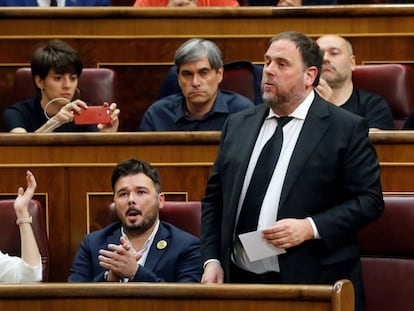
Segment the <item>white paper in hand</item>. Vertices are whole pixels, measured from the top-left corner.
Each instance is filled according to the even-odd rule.
[[[245,251],[250,261],[252,262],[266,258],[281,254],[286,253],[285,249],[282,249],[275,247],[262,238],[262,231],[254,231],[238,235]]]

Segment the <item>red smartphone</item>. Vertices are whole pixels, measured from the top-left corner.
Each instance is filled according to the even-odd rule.
[[[83,109],[83,107],[79,113],[75,113],[74,118],[74,123],[77,125],[84,125],[103,124],[107,124],[111,122],[110,112],[108,108],[109,107],[101,106],[88,106],[88,109]]]

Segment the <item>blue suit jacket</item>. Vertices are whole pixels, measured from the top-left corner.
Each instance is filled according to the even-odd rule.
[[[77,6],[110,6],[111,4],[110,0],[66,0],[66,2],[65,6],[67,7],[72,6],[72,7]],[[24,6],[28,7],[29,6],[38,6],[37,0],[0,0],[0,6]]]
[[[200,282],[202,269],[199,246],[199,239],[188,233],[179,229],[173,225],[160,221],[160,225],[148,254],[145,265],[139,267],[133,281],[148,282]],[[107,244],[119,244],[121,235],[121,223],[117,222],[87,235],[81,244],[73,263],[68,281],[71,282],[97,282],[104,281],[103,275],[106,270],[99,265],[98,255],[100,249],[107,249]],[[167,241],[167,246],[162,249],[157,248],[157,243],[162,240]]]

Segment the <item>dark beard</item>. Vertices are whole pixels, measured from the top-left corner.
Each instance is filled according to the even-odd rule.
[[[267,107],[271,109],[275,112],[287,109],[292,106],[292,103],[301,103],[304,99],[306,97],[305,95],[301,93],[295,93],[297,94],[290,93],[292,94],[279,94],[275,96],[263,96],[263,100]]]
[[[263,97],[265,105],[274,111],[276,111],[281,108],[282,108],[284,104],[288,102],[289,100],[288,96],[282,95],[276,95],[278,96],[273,96]]]
[[[136,234],[140,234],[145,232],[153,226],[157,219],[157,215],[155,214],[150,217],[146,219],[142,222],[138,224],[126,225],[124,222],[123,227],[123,229],[128,233]]]
[[[157,203],[153,208],[152,213],[140,223],[136,223],[129,225],[127,225],[123,220],[123,227],[125,231],[130,233],[133,234],[140,234],[145,232],[154,225],[158,217],[158,215],[159,207]],[[142,211],[138,208],[134,206],[130,206],[127,211],[126,215],[131,211],[135,211],[140,215],[142,216]]]

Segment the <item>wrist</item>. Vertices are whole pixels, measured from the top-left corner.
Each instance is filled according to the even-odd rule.
[[[52,132],[57,128],[61,126],[61,122],[60,121],[53,118],[50,118],[46,123],[46,125],[44,129],[44,132]]]
[[[205,261],[203,265],[203,269],[205,269],[209,263],[215,263],[219,266],[221,266],[221,264],[219,260],[217,259],[209,259]]]
[[[28,223],[31,224],[32,222],[32,216],[30,216],[26,218],[19,218],[16,220],[16,224],[19,225]]]
[[[105,281],[110,282],[121,282],[121,279],[110,270],[108,270],[104,272],[103,277]]]

